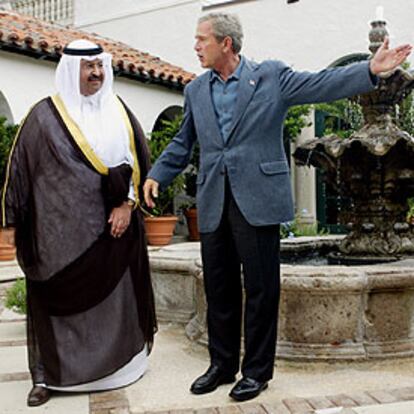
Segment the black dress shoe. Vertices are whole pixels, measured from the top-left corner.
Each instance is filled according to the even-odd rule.
[[[208,369],[205,374],[196,379],[191,386],[190,391],[194,394],[203,394],[211,392],[215,390],[219,386],[223,384],[227,384],[231,383],[235,381],[235,376],[222,371],[219,367],[215,365],[211,365]]]
[[[31,390],[28,395],[27,401],[27,405],[31,407],[39,406],[47,402],[50,398],[50,390],[44,387],[36,386],[34,386]]]
[[[261,382],[249,377],[244,377],[239,381],[238,381],[231,391],[229,395],[235,400],[240,401],[244,401],[249,400],[256,397],[264,390],[268,387],[268,382]]]

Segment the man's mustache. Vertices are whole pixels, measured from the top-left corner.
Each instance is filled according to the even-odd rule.
[[[103,77],[101,76],[91,75],[88,77],[88,81],[98,81],[96,80],[102,81],[103,79]]]

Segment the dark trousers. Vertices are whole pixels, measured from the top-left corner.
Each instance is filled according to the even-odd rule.
[[[245,293],[244,326],[245,353],[242,364],[242,375],[261,381],[266,381],[272,378],[276,345],[278,311],[280,292],[280,269],[279,252],[280,244],[279,225],[258,227],[250,225],[245,219],[237,206],[227,181],[225,204],[220,226],[214,232],[201,234],[201,243],[205,288],[208,308],[207,313],[210,358],[212,363],[217,365],[230,374],[235,374],[239,371],[241,332],[242,300],[241,266],[243,267],[243,285]]]

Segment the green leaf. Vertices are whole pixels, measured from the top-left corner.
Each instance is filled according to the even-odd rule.
[[[25,279],[18,279],[6,292],[6,299],[5,304],[6,308],[10,309],[17,313],[22,314],[27,314],[26,289],[26,284]]]

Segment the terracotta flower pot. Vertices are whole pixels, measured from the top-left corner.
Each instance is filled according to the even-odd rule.
[[[161,246],[169,244],[172,238],[175,227],[177,220],[177,216],[162,216],[160,217],[145,217],[144,221],[147,239],[149,245]]]
[[[186,218],[189,234],[189,240],[192,241],[198,241],[200,240],[200,236],[198,228],[197,217],[197,209],[195,208],[191,208],[183,211]]]
[[[14,229],[0,228],[0,261],[7,261],[14,260],[16,256],[16,249],[13,243],[14,237]]]

